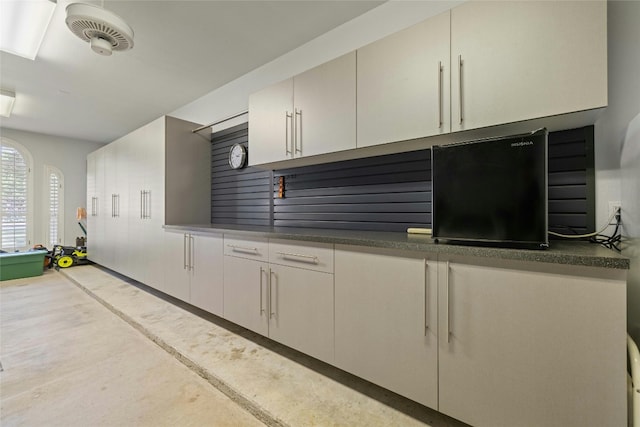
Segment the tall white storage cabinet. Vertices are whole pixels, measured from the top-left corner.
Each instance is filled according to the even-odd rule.
[[[104,243],[104,215],[108,209],[104,197],[104,148],[91,153],[87,157],[87,245],[89,253],[89,259],[100,264],[104,264],[104,254],[105,250]]]
[[[451,9],[451,97],[452,131],[471,129],[605,107],[607,103],[607,26],[605,1],[522,1],[504,2],[472,1]]]
[[[164,116],[104,147],[88,157],[88,169],[94,169],[87,176],[94,176],[95,188],[89,197],[100,197],[98,213],[104,216],[104,221],[88,221],[88,249],[89,259],[160,290],[164,290],[164,224],[210,223],[210,142],[206,137],[191,132],[198,124]],[[104,177],[101,184],[99,180],[101,164]],[[90,208],[92,200],[87,200]]]

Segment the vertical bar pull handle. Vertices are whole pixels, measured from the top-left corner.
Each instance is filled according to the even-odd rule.
[[[263,307],[263,275],[265,271],[261,266],[260,268],[259,289],[259,294],[260,302],[259,306],[260,310],[259,312],[261,317],[265,311]]]
[[[462,124],[464,120],[463,111],[463,61],[461,55],[458,56],[459,79],[459,123]]]
[[[443,124],[443,95],[442,91],[443,79],[443,70],[442,63],[440,60],[438,63],[438,128],[442,128]]]
[[[187,234],[183,234],[183,269],[186,270],[187,268]]]
[[[144,201],[143,190],[141,190],[140,193],[140,219],[143,219],[143,205]]]
[[[424,301],[424,336],[427,336],[428,331],[429,327],[428,314],[428,308],[429,300],[428,295],[429,287],[428,278],[429,272],[428,267],[428,263],[427,259],[424,259],[424,290],[425,294]]]
[[[273,286],[274,280],[272,279],[275,274],[269,267],[269,310],[270,314],[269,317],[272,318],[276,315],[275,306],[275,304],[273,304]],[[276,278],[277,280],[277,275]],[[276,298],[277,300],[277,295]]]
[[[446,303],[447,308],[446,329],[447,339],[447,343],[450,343],[451,333],[451,319],[450,314],[451,310],[450,303],[450,263],[448,260],[446,263],[446,299],[447,305]]]
[[[287,111],[285,114],[285,156],[292,154],[292,150],[289,149],[289,139],[291,138],[292,144],[293,146],[293,119],[294,121],[293,115]],[[291,122],[288,121],[291,120]]]
[[[193,255],[195,251],[195,244],[194,237],[190,234],[188,235],[189,243],[189,251],[188,255],[189,271],[193,271],[194,268]]]
[[[299,153],[302,154],[302,110],[295,109],[295,116],[294,125],[295,123],[294,130],[294,147],[295,153]],[[298,126],[298,116],[300,123]]]

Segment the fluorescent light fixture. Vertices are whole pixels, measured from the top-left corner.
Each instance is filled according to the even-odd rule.
[[[34,61],[52,17],[56,4],[56,0],[0,0],[0,50],[29,59]]]
[[[4,117],[10,117],[13,107],[15,100],[15,93],[8,91],[4,90],[0,90],[0,115]]]

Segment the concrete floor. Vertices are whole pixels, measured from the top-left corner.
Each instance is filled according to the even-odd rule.
[[[452,419],[185,304],[159,297],[155,291],[134,285],[95,266],[82,266],[64,270],[64,274],[50,271],[41,277],[2,282],[0,289],[0,360],[3,370],[0,374],[0,425],[131,426],[155,425],[242,426],[262,425],[301,426],[404,426],[459,427],[465,425]]]

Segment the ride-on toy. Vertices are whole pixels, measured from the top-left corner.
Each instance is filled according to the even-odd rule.
[[[80,265],[89,263],[87,256],[86,247],[79,247],[56,245],[53,249],[52,259],[55,269],[66,268],[76,265]]]

